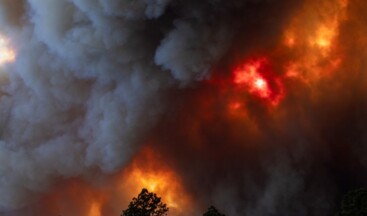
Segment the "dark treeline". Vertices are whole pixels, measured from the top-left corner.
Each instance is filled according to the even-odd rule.
[[[154,193],[148,191],[147,189],[143,188],[139,195],[133,198],[129,205],[127,209],[122,211],[122,216],[164,216],[168,214],[169,209],[166,204],[162,202],[161,197],[159,197]],[[362,216],[367,215],[367,189],[362,188],[360,189],[352,190],[345,195],[341,203],[340,210],[334,216]],[[226,216],[223,214],[213,206],[210,206],[207,210],[202,216]]]

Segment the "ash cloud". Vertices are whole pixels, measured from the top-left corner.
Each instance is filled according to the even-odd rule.
[[[194,208],[199,213],[212,203],[228,215],[331,215],[339,196],[350,188],[365,185],[365,146],[364,129],[366,96],[363,92],[364,65],[362,59],[364,46],[360,29],[364,29],[363,14],[359,10],[367,7],[360,1],[350,1],[350,5],[361,5],[348,8],[348,14],[356,14],[343,24],[338,38],[341,52],[346,50],[348,54],[333,78],[312,87],[294,82],[286,83],[287,96],[274,114],[256,99],[243,97],[249,104],[249,120],[232,119],[225,115],[225,106],[231,97],[232,89],[226,92],[209,82],[215,77],[228,77],[233,66],[253,53],[257,55],[277,46],[290,19],[307,1],[285,1],[261,0],[235,1],[213,0],[209,1],[139,0],[92,0],[39,0],[17,1],[5,0],[0,3],[0,30],[10,38],[17,53],[16,63],[5,66],[7,81],[1,87],[0,110],[0,212],[6,215],[45,215],[52,211],[34,209],[42,205],[42,199],[33,200],[51,189],[57,181],[74,178],[93,179],[98,175],[107,177],[124,168],[144,145],[148,145],[162,154],[183,180],[184,186],[197,204]],[[67,212],[72,215],[86,212],[75,207]],[[361,39],[349,44],[351,32]],[[103,212],[113,212],[107,206]],[[285,55],[276,60],[284,61]]]

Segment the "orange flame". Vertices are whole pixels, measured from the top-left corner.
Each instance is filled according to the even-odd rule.
[[[128,188],[131,195],[131,197],[135,196],[144,188],[148,189],[148,191],[156,193],[158,196],[162,197],[162,201],[165,202],[170,209],[170,213],[179,214],[184,211],[182,208],[186,206],[190,206],[190,200],[181,183],[179,176],[176,175],[174,171],[164,164],[153,150],[149,149],[144,149],[125,171],[122,176],[121,188]]]
[[[161,159],[157,153],[150,149],[145,148],[133,159],[129,166],[117,174],[107,176],[95,181],[91,182],[80,179],[70,179],[61,182],[45,195],[40,203],[43,205],[47,203],[46,207],[42,207],[40,211],[40,215],[76,215],[91,216],[114,215],[120,215],[122,210],[127,208],[130,201],[139,194],[142,188],[145,188],[162,198],[162,202],[166,203],[169,210],[170,215],[185,215],[188,206],[192,206],[191,200],[184,188],[178,175]]]
[[[321,48],[324,49],[326,49],[330,48],[331,45],[336,33],[336,24],[335,24],[330,27],[324,26],[320,26],[317,31],[316,34],[315,38],[311,39],[311,43],[312,45],[316,45]]]
[[[296,59],[291,60],[287,66],[286,71],[288,68],[287,77],[298,78],[307,82],[314,80],[318,80],[329,74],[333,68],[332,66],[334,61],[340,61],[341,57],[335,50],[337,43],[337,39],[339,32],[340,23],[346,19],[346,11],[348,4],[348,0],[340,0],[318,1],[315,0],[311,1],[307,1],[306,3],[299,13],[292,19],[289,26],[284,33],[284,42],[286,46],[296,53],[298,53]]]

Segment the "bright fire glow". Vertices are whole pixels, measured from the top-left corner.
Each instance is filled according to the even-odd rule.
[[[284,45],[301,54],[295,56],[290,61],[285,68],[287,77],[297,78],[308,83],[319,80],[327,76],[336,69],[332,64],[336,61],[340,61],[341,57],[339,53],[335,51],[338,46],[338,38],[340,25],[346,18],[346,13],[348,4],[348,0],[334,0],[326,1],[310,0],[299,12],[290,23],[289,27],[284,31]]]
[[[261,98],[265,99],[273,105],[277,105],[283,97],[283,86],[279,78],[275,77],[275,76],[269,65],[269,64],[265,58],[260,59],[248,61],[243,65],[234,70],[234,82],[238,87],[246,89],[249,93]],[[232,104],[230,106],[230,110],[234,111],[240,108],[234,109],[237,107]]]
[[[244,85],[248,87],[250,93],[254,93],[255,94],[262,98],[266,98],[270,97],[271,93],[268,83],[262,76],[259,71],[262,63],[262,61],[255,61],[244,65],[243,67],[236,70],[235,75],[234,81],[235,83],[240,85]]]
[[[325,48],[325,49],[330,47],[335,36],[336,32],[336,27],[334,24],[331,29],[325,26],[321,26],[318,30],[315,38],[313,42],[312,40],[311,43],[316,45],[320,47],[321,48]]]
[[[5,36],[0,35],[0,65],[1,65],[15,61],[16,55],[14,50],[10,48],[9,40],[4,37]]]
[[[135,183],[138,185],[139,191],[143,188],[149,189],[147,190],[158,194],[158,196],[162,196],[163,201],[167,203],[170,208],[178,208],[179,206],[177,202],[177,195],[175,191],[170,190],[171,186],[175,184],[176,178],[172,172],[166,171],[159,172],[155,171],[149,171],[147,172],[139,168],[135,168],[132,174],[131,173],[131,178],[134,179]]]
[[[261,78],[259,78],[255,80],[254,83],[254,87],[259,90],[264,91],[266,88],[267,90],[267,84],[265,80]]]
[[[134,160],[130,167],[128,167],[123,176],[123,182],[121,186],[124,187],[129,188],[131,195],[131,197],[136,196],[140,192],[142,188],[147,188],[149,192],[153,192],[157,194],[157,196],[161,197],[163,202],[170,208],[170,212],[178,213],[183,211],[182,207],[189,206],[190,200],[186,194],[181,184],[179,177],[170,168],[163,164],[152,150],[148,149],[144,149],[142,153]]]

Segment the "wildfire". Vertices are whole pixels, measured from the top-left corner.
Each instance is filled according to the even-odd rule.
[[[262,78],[258,78],[256,79],[255,79],[253,84],[254,88],[264,93],[267,93],[264,95],[267,95],[268,86],[266,81]]]
[[[239,86],[245,87],[249,93],[253,94],[261,98],[269,100],[273,105],[278,104],[282,96],[282,86],[278,79],[274,77],[273,73],[268,66],[266,59],[257,59],[259,60],[254,60],[246,62],[245,64],[237,68],[234,72],[234,83]]]
[[[297,78],[307,82],[316,81],[328,75],[336,67],[333,67],[333,62],[340,61],[341,58],[335,50],[338,44],[337,38],[339,34],[340,23],[346,18],[346,11],[348,4],[348,0],[333,0],[329,1],[313,1],[307,2],[299,13],[291,21],[289,26],[284,33],[284,45],[299,54],[292,59],[287,66],[289,70],[286,72],[288,77]],[[309,21],[313,19],[313,23]],[[330,65],[326,64],[330,61]]]
[[[70,108],[70,112],[65,112],[66,117],[61,119],[63,121],[52,121],[54,118],[50,118],[51,123],[60,122],[63,123],[60,127],[66,126],[70,121],[67,119],[76,117],[75,125],[79,130],[76,131],[85,131],[89,132],[88,128],[84,127],[84,122],[78,123],[88,117],[91,112],[93,114],[95,110],[93,106],[95,104],[99,105],[98,103],[91,103],[89,96],[99,95],[99,91],[102,89],[100,94],[115,95],[120,96],[115,89],[125,89],[125,84],[128,94],[130,89],[130,84],[133,91],[137,85],[139,88],[152,83],[154,88],[150,87],[146,89],[139,89],[138,94],[131,94],[129,97],[137,97],[135,104],[135,99],[133,105],[138,104],[143,106],[136,114],[138,121],[144,117],[152,115],[154,116],[153,121],[148,121],[155,129],[159,130],[159,126],[166,127],[165,118],[170,118],[171,116],[178,117],[177,119],[187,121],[188,122],[176,121],[185,127],[178,127],[177,131],[176,128],[172,127],[172,135],[178,135],[166,140],[182,138],[187,136],[187,142],[176,141],[181,145],[188,145],[187,149],[193,149],[194,152],[195,148],[207,150],[207,148],[214,151],[208,151],[222,153],[222,149],[229,152],[221,158],[219,162],[224,161],[223,166],[225,169],[228,167],[224,167],[232,164],[227,162],[231,158],[225,158],[227,156],[237,155],[236,148],[232,148],[232,145],[245,143],[244,145],[252,145],[258,147],[272,138],[281,138],[286,137],[286,142],[296,141],[298,146],[298,130],[300,131],[306,128],[305,134],[299,133],[301,140],[304,138],[303,135],[313,135],[310,139],[305,139],[308,142],[316,141],[314,145],[318,145],[318,140],[324,137],[329,137],[328,131],[334,132],[333,128],[329,130],[317,130],[322,128],[313,128],[313,121],[317,119],[320,115],[323,121],[320,122],[322,126],[327,118],[334,117],[334,113],[324,116],[320,114],[324,114],[323,107],[318,105],[324,104],[313,104],[313,95],[308,96],[309,91],[320,92],[326,88],[326,95],[341,93],[336,91],[331,91],[326,84],[332,83],[333,86],[337,90],[339,85],[342,86],[342,82],[334,82],[334,79],[322,80],[330,82],[317,82],[328,77],[332,72],[337,71],[337,69],[348,66],[359,67],[359,65],[351,63],[344,59],[349,53],[343,53],[344,44],[340,45],[340,41],[345,42],[348,37],[343,38],[346,30],[340,30],[343,21],[346,18],[347,8],[349,1],[348,0],[326,0],[321,2],[320,0],[308,0],[301,7],[295,7],[294,17],[287,21],[286,18],[290,18],[287,15],[278,27],[280,28],[270,28],[273,31],[263,37],[270,43],[264,43],[264,46],[257,50],[256,47],[250,49],[240,50],[241,52],[234,51],[237,57],[238,55],[246,55],[246,57],[240,56],[244,59],[236,65],[230,65],[232,61],[232,49],[226,49],[224,54],[217,49],[213,49],[212,53],[219,53],[218,58],[225,61],[225,65],[221,65],[221,62],[217,62],[215,58],[210,57],[207,61],[202,53],[206,54],[201,48],[201,45],[205,47],[206,43],[201,43],[202,41],[206,40],[207,35],[201,33],[212,32],[205,29],[205,32],[190,32],[200,28],[200,22],[197,24],[199,27],[196,27],[196,24],[191,26],[191,21],[186,23],[186,16],[183,22],[178,22],[178,24],[171,27],[175,27],[174,31],[168,34],[168,39],[163,38],[155,56],[159,56],[161,49],[163,54],[170,53],[173,49],[175,52],[185,52],[182,55],[177,55],[185,58],[178,58],[177,62],[173,61],[173,66],[158,63],[158,57],[149,61],[148,57],[154,55],[153,48],[147,50],[150,51],[147,54],[143,52],[140,57],[140,52],[137,59],[134,52],[130,58],[129,53],[126,53],[127,59],[119,58],[121,56],[114,56],[115,53],[120,54],[120,50],[124,50],[125,41],[123,40],[124,44],[121,43],[121,46],[116,42],[118,49],[116,51],[108,49],[96,52],[94,48],[83,48],[88,46],[80,46],[81,56],[86,56],[85,61],[81,67],[81,76],[79,74],[74,74],[74,70],[77,73],[79,67],[73,67],[79,58],[70,62],[65,62],[67,66],[65,70],[76,68],[72,71],[73,73],[64,73],[69,75],[65,78],[65,81],[70,81],[70,86],[73,82],[75,85],[82,83],[80,81],[84,81],[84,78],[88,78],[86,82],[91,84],[86,84],[87,87],[82,87],[87,92],[80,95],[76,95],[76,100],[78,103],[71,103],[68,94],[80,88],[71,88],[73,91],[67,92],[58,97],[53,97],[54,94],[50,94],[55,104],[63,104],[64,97],[68,105],[73,106]],[[145,147],[137,154],[129,154],[127,158],[132,157],[128,164],[119,164],[121,170],[118,170],[117,173],[101,173],[109,179],[107,182],[112,184],[105,184],[100,189],[98,184],[86,183],[82,179],[68,180],[64,182],[65,185],[61,184],[62,188],[52,192],[45,199],[44,203],[49,203],[48,207],[54,216],[59,214],[66,215],[74,210],[80,214],[73,214],[82,216],[102,216],[102,215],[109,215],[108,213],[113,212],[121,212],[122,209],[126,208],[133,197],[136,197],[143,187],[149,190],[149,192],[153,192],[162,198],[162,201],[170,208],[170,215],[180,215],[195,203],[194,196],[189,196],[184,183],[181,178],[179,171],[174,169],[174,166],[166,164],[164,158],[161,158],[159,152],[151,147]],[[181,75],[181,67],[183,72],[201,70],[201,68],[210,68],[209,66],[217,67],[218,64],[220,70],[223,68],[227,71],[227,68],[231,68],[230,73],[208,73],[216,78],[216,74],[220,79],[220,82],[209,82],[213,80],[195,80],[194,88],[178,88],[173,84],[168,83],[176,83],[176,79],[172,78],[169,71],[172,71],[172,74],[176,75],[175,69],[177,69]],[[117,79],[116,82],[99,83],[99,69],[105,69],[105,65],[108,66],[109,61],[108,56],[113,57],[113,61],[120,59],[117,65],[112,65],[111,68],[125,68],[124,64],[129,68],[132,67],[133,70],[129,70],[126,73],[128,75],[121,75],[122,77],[132,78],[131,80],[120,82],[120,79]],[[50,86],[52,93],[59,95],[59,92],[63,92],[65,87],[69,87],[69,85],[64,85],[64,80],[58,82],[54,85],[55,79],[60,77],[51,77],[51,75],[56,73],[49,73],[50,77],[41,77],[42,79],[40,82],[33,82],[33,79],[37,78],[37,73],[25,74],[27,69],[19,75],[25,75],[19,77],[25,80],[28,77],[32,78],[29,82],[24,82],[26,86],[29,83],[34,83],[38,90],[38,85],[45,83],[46,87],[40,89],[48,89]],[[179,103],[167,103],[168,105],[179,104],[178,108],[168,107],[163,106],[158,109],[173,111],[169,115],[163,115],[162,120],[160,115],[156,114],[155,110],[148,115],[139,115],[146,112],[149,107],[145,108],[145,104],[154,104],[161,101],[154,98],[151,100],[145,101],[149,96],[159,96],[160,99],[167,95],[170,97],[182,99],[178,101]],[[0,34],[0,70],[2,66],[16,61],[17,56],[16,49],[12,45],[11,40]],[[4,101],[6,102],[4,110],[14,111],[15,113],[21,112],[21,117],[23,117],[23,103],[16,103],[29,95],[24,96],[22,95],[28,88],[20,88],[20,90],[14,93],[11,91],[5,93],[9,94]],[[107,99],[117,103],[111,103],[114,109],[115,104],[117,107],[116,109],[125,108],[126,105],[126,117],[135,116],[134,112],[130,114],[130,98],[125,97],[112,97]],[[169,32],[168,25],[158,29],[161,31],[151,35],[157,36],[153,41],[139,41],[149,37],[137,37],[137,41],[131,44],[155,44],[158,47],[159,35],[166,35],[165,32]],[[86,73],[88,76],[90,68],[94,68],[93,65],[91,67],[84,67],[84,64],[90,63],[92,61],[97,64],[98,71],[90,74],[96,74],[96,77],[93,75],[91,77],[82,75]],[[84,37],[86,31],[88,33],[89,31],[85,30],[84,27],[76,30],[70,31],[72,34],[66,34],[72,36],[71,38],[78,37],[80,35]],[[148,74],[150,65],[152,65],[152,71],[159,70],[159,67],[168,72],[159,73],[159,77],[151,77],[150,73]],[[348,108],[340,109],[342,111],[355,111],[362,102],[356,104],[348,103]],[[17,126],[18,118],[15,118],[13,126],[13,121],[6,122],[6,125],[9,124],[9,128],[4,128],[6,132]],[[135,136],[145,140],[145,133],[140,134],[140,124],[135,132],[134,127],[132,127]],[[200,42],[200,46],[188,46],[191,38],[190,34],[194,35],[193,38]],[[37,104],[39,97],[36,97],[37,94],[30,94],[30,104]],[[121,128],[106,127],[106,134],[115,133]],[[190,30],[188,35],[181,36],[181,25],[188,28]],[[198,51],[198,61],[188,61],[191,54]],[[36,141],[30,140],[35,143],[39,141],[48,140],[51,133],[45,133],[46,139],[38,139],[38,134],[34,136]],[[87,41],[98,42],[100,38],[109,41],[108,37],[91,37]],[[324,101],[330,102],[330,108],[332,105],[337,105],[345,101],[334,102],[334,97],[329,100]],[[267,25],[254,32],[256,35],[265,32]],[[290,99],[280,106],[277,106],[287,94]],[[88,166],[85,173],[89,174],[89,170],[99,173],[93,169],[99,169],[93,166],[91,167]],[[37,65],[34,70],[41,69],[47,71],[48,67],[42,68],[43,64]],[[120,139],[117,132],[116,146],[125,139]],[[249,154],[244,151],[244,156],[240,155],[242,152],[238,152],[238,157],[245,158]],[[104,54],[108,52],[111,55],[102,56],[101,61],[99,61],[99,53]],[[77,136],[75,140],[82,139],[78,137],[79,133],[71,133],[71,137]],[[198,63],[205,62],[205,67],[198,66],[198,69],[195,67]],[[354,89],[346,91],[345,95],[355,93]],[[134,150],[142,146],[133,142],[131,145],[134,145]],[[99,136],[98,130],[91,132],[93,136]],[[265,138],[258,142],[255,141],[257,137],[264,136]],[[147,126],[146,131],[144,126],[142,131],[152,134]],[[107,76],[109,81],[109,75],[101,73],[102,80]],[[8,88],[17,90],[17,83]],[[182,119],[180,110],[181,107],[185,108],[184,116],[182,113]],[[142,31],[137,31],[143,33],[150,31],[151,29],[142,29]],[[96,124],[101,123],[98,114],[96,119]],[[331,123],[346,123],[350,121],[336,121]],[[55,134],[58,135],[60,130],[59,127],[56,127]],[[172,153],[171,163],[178,150]],[[314,113],[314,109],[321,108],[322,111]],[[145,92],[145,90],[149,93],[141,96],[139,92]],[[86,101],[82,104],[77,101],[82,100],[84,97]],[[89,145],[88,138],[82,146]],[[43,51],[44,55],[49,51],[47,47]],[[120,76],[111,76],[111,82],[114,78],[120,78]],[[274,115],[263,115],[263,113],[267,114],[268,109],[270,114],[276,113]],[[327,134],[319,136],[318,131]],[[269,38],[280,32],[281,35],[276,35],[277,37]],[[132,126],[135,126],[136,121],[131,121]],[[159,122],[158,127],[151,122]],[[345,127],[337,127],[337,132]],[[192,64],[194,69],[185,66]],[[233,34],[233,39],[237,31],[230,32]],[[69,58],[61,58],[62,60],[69,61]],[[181,83],[182,80],[177,78],[177,83]],[[301,84],[311,88],[302,88]],[[172,96],[166,92],[172,90]],[[113,47],[114,42],[106,47]],[[27,118],[24,118],[24,122],[29,123]],[[253,50],[256,56],[252,56],[251,52]],[[278,130],[278,128],[283,129],[283,123],[285,125],[284,130]],[[256,25],[245,25],[256,28]],[[273,118],[272,121],[266,121],[268,118]],[[19,122],[22,123],[23,118],[19,118]],[[168,149],[164,149],[167,153],[169,149],[166,146],[163,146]],[[342,36],[338,42],[339,33]],[[320,91],[317,85],[323,87]],[[312,117],[311,120],[308,120],[309,114]],[[104,121],[102,122],[102,129],[104,129]],[[236,177],[237,168],[233,174]],[[177,39],[174,36],[178,35],[181,37]],[[99,160],[96,162],[96,167],[98,167]],[[185,44],[185,46],[180,47],[179,44]],[[51,58],[58,58],[57,54]],[[108,116],[106,117],[106,122],[109,122]],[[89,121],[86,122],[88,126],[91,125]],[[172,16],[180,21],[179,17]],[[247,44],[238,47],[244,47],[245,49]],[[58,113],[60,110],[49,113]],[[161,136],[161,133],[157,133],[156,136]],[[93,32],[95,27],[94,25],[88,25],[93,27]],[[210,83],[206,86],[200,84]],[[12,97],[14,95],[14,108]],[[130,121],[125,125],[130,126]],[[111,21],[118,22],[114,18]],[[271,47],[272,50],[264,50]],[[93,58],[87,58],[90,54]],[[288,130],[290,131],[290,136],[288,137]],[[282,140],[273,143],[281,143]],[[67,176],[73,176],[73,172]],[[235,43],[232,47],[237,48]],[[354,55],[349,56],[351,60]],[[208,67],[206,67],[206,61],[208,62]],[[297,121],[297,118],[301,119],[300,122]],[[213,147],[208,145],[214,143]],[[239,19],[241,22],[246,19]],[[186,36],[189,36],[190,39],[186,39]],[[86,45],[89,45],[90,42],[86,42]],[[176,97],[176,94],[183,97]],[[36,95],[33,102],[33,95]],[[309,101],[312,101],[312,104],[308,104]],[[237,165],[237,158],[234,158]],[[228,39],[228,44],[232,45]],[[82,53],[85,49],[87,53]],[[24,84],[19,81],[19,85]],[[264,104],[265,109],[261,109]],[[228,194],[233,192],[228,190]],[[167,21],[162,23],[171,23]],[[349,73],[349,70],[343,70]],[[1,76],[0,76],[0,85],[1,85]],[[171,102],[170,99],[167,99],[168,102]],[[182,176],[191,176],[182,174]],[[252,199],[249,205],[252,205]],[[155,24],[159,25],[160,21]],[[329,107],[324,110],[328,111]],[[296,126],[289,130],[290,127]],[[126,24],[126,28],[130,25]],[[135,36],[135,28],[133,32]],[[239,37],[241,41],[243,37]],[[351,69],[351,73],[355,70]],[[182,149],[186,150],[186,146]],[[89,159],[89,151],[87,151]],[[21,167],[23,163],[19,163]],[[131,32],[126,29],[126,32]],[[276,62],[276,65],[271,64]],[[93,94],[96,91],[98,94]],[[18,97],[18,94],[23,97]],[[298,95],[303,96],[298,98]],[[320,99],[325,99],[323,96]],[[303,124],[308,124],[304,127]],[[59,70],[58,66],[55,68]],[[67,132],[72,130],[65,130]],[[196,145],[194,149],[192,146]],[[240,175],[241,179],[244,177]],[[189,141],[194,140],[192,143]],[[242,162],[245,164],[247,161]],[[237,209],[233,210],[234,213]],[[167,16],[169,19],[171,16]],[[227,22],[223,22],[223,25]],[[346,26],[347,23],[342,26]],[[242,33],[239,36],[243,36]],[[130,37],[126,37],[130,40]],[[252,40],[248,40],[250,43]],[[131,50],[134,50],[132,46]],[[80,58],[82,61],[84,58]],[[234,58],[236,61],[238,58]],[[364,76],[361,76],[361,80]],[[122,101],[120,104],[120,98]],[[24,112],[26,115],[28,112]],[[277,123],[279,122],[279,128]],[[29,128],[32,127],[32,123]],[[211,128],[213,124],[214,128]],[[334,141],[334,135],[332,141]],[[16,145],[18,142],[14,142]],[[225,146],[222,148],[222,144]],[[172,149],[177,146],[173,146]],[[200,148],[196,148],[198,145]],[[106,154],[106,158],[109,154]],[[90,179],[93,179],[94,175]],[[259,58],[258,55],[261,53]],[[249,159],[250,162],[253,160]],[[166,16],[163,17],[164,20]],[[198,40],[196,37],[198,35]],[[228,56],[225,56],[228,53]]]
[[[175,173],[175,172],[161,162],[160,161],[155,152],[150,149],[144,149],[142,153],[134,160],[130,167],[127,168],[122,176],[123,180],[121,187],[124,188],[129,188],[131,197],[136,196],[140,192],[142,188],[148,189],[148,191],[156,193],[158,196],[162,197],[163,202],[165,202],[170,209],[170,213],[171,212],[178,214],[182,211],[181,207],[187,206],[190,201],[183,188],[181,182],[179,178]]]
[[[336,30],[336,26],[334,25],[330,28],[329,28],[325,26],[320,26],[320,27],[317,32],[316,35],[315,39],[311,40],[311,44],[314,44],[321,48],[326,49],[330,47],[335,36]]]
[[[247,86],[250,92],[255,94],[263,98],[267,98],[270,96],[271,92],[267,82],[262,76],[259,71],[261,66],[261,61],[254,61],[256,62],[251,62],[247,64],[246,64],[235,72],[235,78],[234,82],[237,84],[243,84]]]
[[[10,47],[10,43],[8,39],[5,37],[1,35],[0,36],[0,65],[2,65],[8,63],[14,62],[16,57],[15,51]]]
[[[147,172],[140,168],[136,167],[131,174],[130,178],[135,182],[137,190],[135,190],[140,192],[141,188],[145,188],[149,191],[154,192],[161,196],[170,208],[178,208],[179,206],[177,203],[176,198],[178,198],[175,191],[170,190],[171,186],[175,184],[176,178],[172,172],[166,171],[149,171]]]

